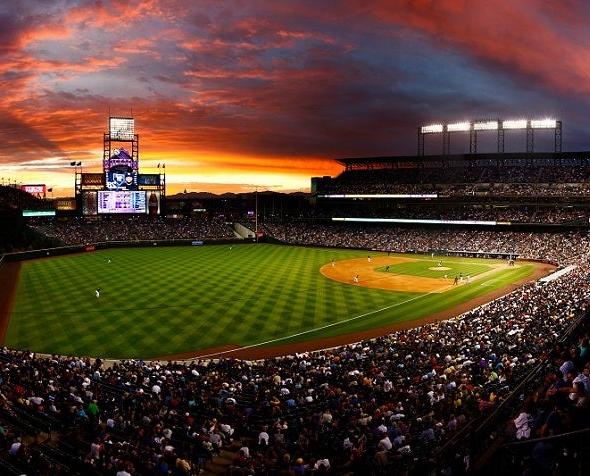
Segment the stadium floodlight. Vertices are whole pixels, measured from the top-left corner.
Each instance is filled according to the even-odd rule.
[[[526,129],[527,127],[527,120],[525,119],[522,119],[518,120],[504,120],[502,124],[503,129]]]
[[[531,126],[532,128],[536,128],[555,129],[557,126],[557,121],[554,119],[544,118],[546,119],[535,120],[531,120]]]
[[[421,132],[422,134],[431,133],[442,133],[443,131],[443,125],[441,124],[431,124],[433,125],[422,126],[421,128]]]
[[[474,130],[497,130],[498,128],[498,121],[495,120],[493,121],[475,122],[473,125]]]
[[[492,221],[464,220],[445,220],[423,219],[386,218],[371,218],[349,217],[332,217],[332,221],[337,222],[348,222],[371,223],[393,223],[416,224],[433,224],[456,225],[474,225],[495,226],[500,222]],[[511,224],[508,222],[501,222],[502,224]]]
[[[423,198],[425,199],[438,198],[438,194],[326,194],[324,195],[318,195],[317,198],[341,199],[341,198],[364,199],[387,198],[395,199],[406,198]]]
[[[460,122],[449,124],[447,126],[447,131],[451,132],[468,131],[470,130],[471,126],[470,122],[466,121],[462,122]]]

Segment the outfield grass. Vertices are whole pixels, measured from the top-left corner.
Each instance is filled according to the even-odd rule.
[[[11,347],[31,349],[40,352],[124,358],[147,358],[232,344],[244,346],[281,338],[325,326],[329,327],[280,342],[302,341],[344,334],[414,319],[444,310],[482,294],[530,275],[534,267],[528,265],[496,271],[490,275],[442,294],[424,294],[396,292],[353,286],[330,280],[319,273],[319,267],[333,260],[366,257],[366,251],[322,249],[262,244],[245,244],[196,247],[116,249],[24,262],[5,343]],[[452,257],[452,272],[475,275],[475,267],[483,273],[493,261]],[[425,269],[437,265],[430,257],[412,256],[425,260],[419,264]],[[101,288],[101,297],[97,299],[94,293],[97,287]],[[443,266],[451,266],[443,259]]]

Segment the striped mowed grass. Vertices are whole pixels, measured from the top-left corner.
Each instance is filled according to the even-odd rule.
[[[6,338],[5,345],[39,352],[119,358],[149,358],[218,347],[227,344],[244,346],[280,340],[281,344],[347,334],[415,319],[448,309],[482,294],[524,278],[533,272],[533,266],[525,263],[517,267],[497,270],[485,277],[485,287],[478,280],[441,294],[426,294],[388,291],[354,286],[330,280],[319,273],[320,267],[329,262],[367,256],[367,251],[300,247],[266,244],[244,244],[195,247],[140,248],[116,249],[23,262]],[[477,270],[486,271],[494,261],[452,257],[453,265],[443,259],[443,266],[452,267],[452,272],[475,275]],[[437,257],[411,255],[421,267],[414,269],[403,267],[404,273],[421,272],[438,264]],[[97,287],[102,291],[99,299],[94,296]]]

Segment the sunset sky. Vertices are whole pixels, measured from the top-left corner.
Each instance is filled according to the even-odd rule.
[[[482,118],[556,117],[564,122],[564,150],[590,150],[588,130],[590,111],[590,1],[429,1],[425,0],[391,1],[165,1],[54,1],[0,1],[0,178],[26,183],[45,183],[59,195],[73,195],[71,161],[83,161],[85,171],[99,171],[108,114],[127,115],[132,107],[141,141],[141,172],[154,172],[157,162],[165,162],[170,190],[242,191],[258,188],[287,191],[309,189],[310,176],[338,174],[340,169],[333,159],[341,157],[416,153],[416,126],[425,123]],[[515,150],[524,149],[523,136],[509,138]],[[426,151],[436,152],[438,145],[431,143]]]

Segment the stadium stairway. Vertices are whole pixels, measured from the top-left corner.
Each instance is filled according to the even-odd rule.
[[[234,234],[240,239],[251,239],[255,237],[254,231],[251,230],[245,226],[239,223],[235,223],[233,224]]]
[[[238,454],[240,446],[237,442],[226,449],[222,449],[218,455],[214,456],[212,461],[207,464],[200,474],[201,475],[224,475],[229,474],[229,469],[233,461]]]
[[[204,469],[200,474],[207,475],[224,475],[229,474],[230,468],[234,460],[238,455],[239,450],[242,446],[242,443],[238,438],[228,446],[222,449],[219,454],[213,457],[212,461],[208,463]],[[237,405],[242,408],[248,408],[253,406],[256,394],[249,389],[244,389],[242,392],[235,395],[237,401]]]

